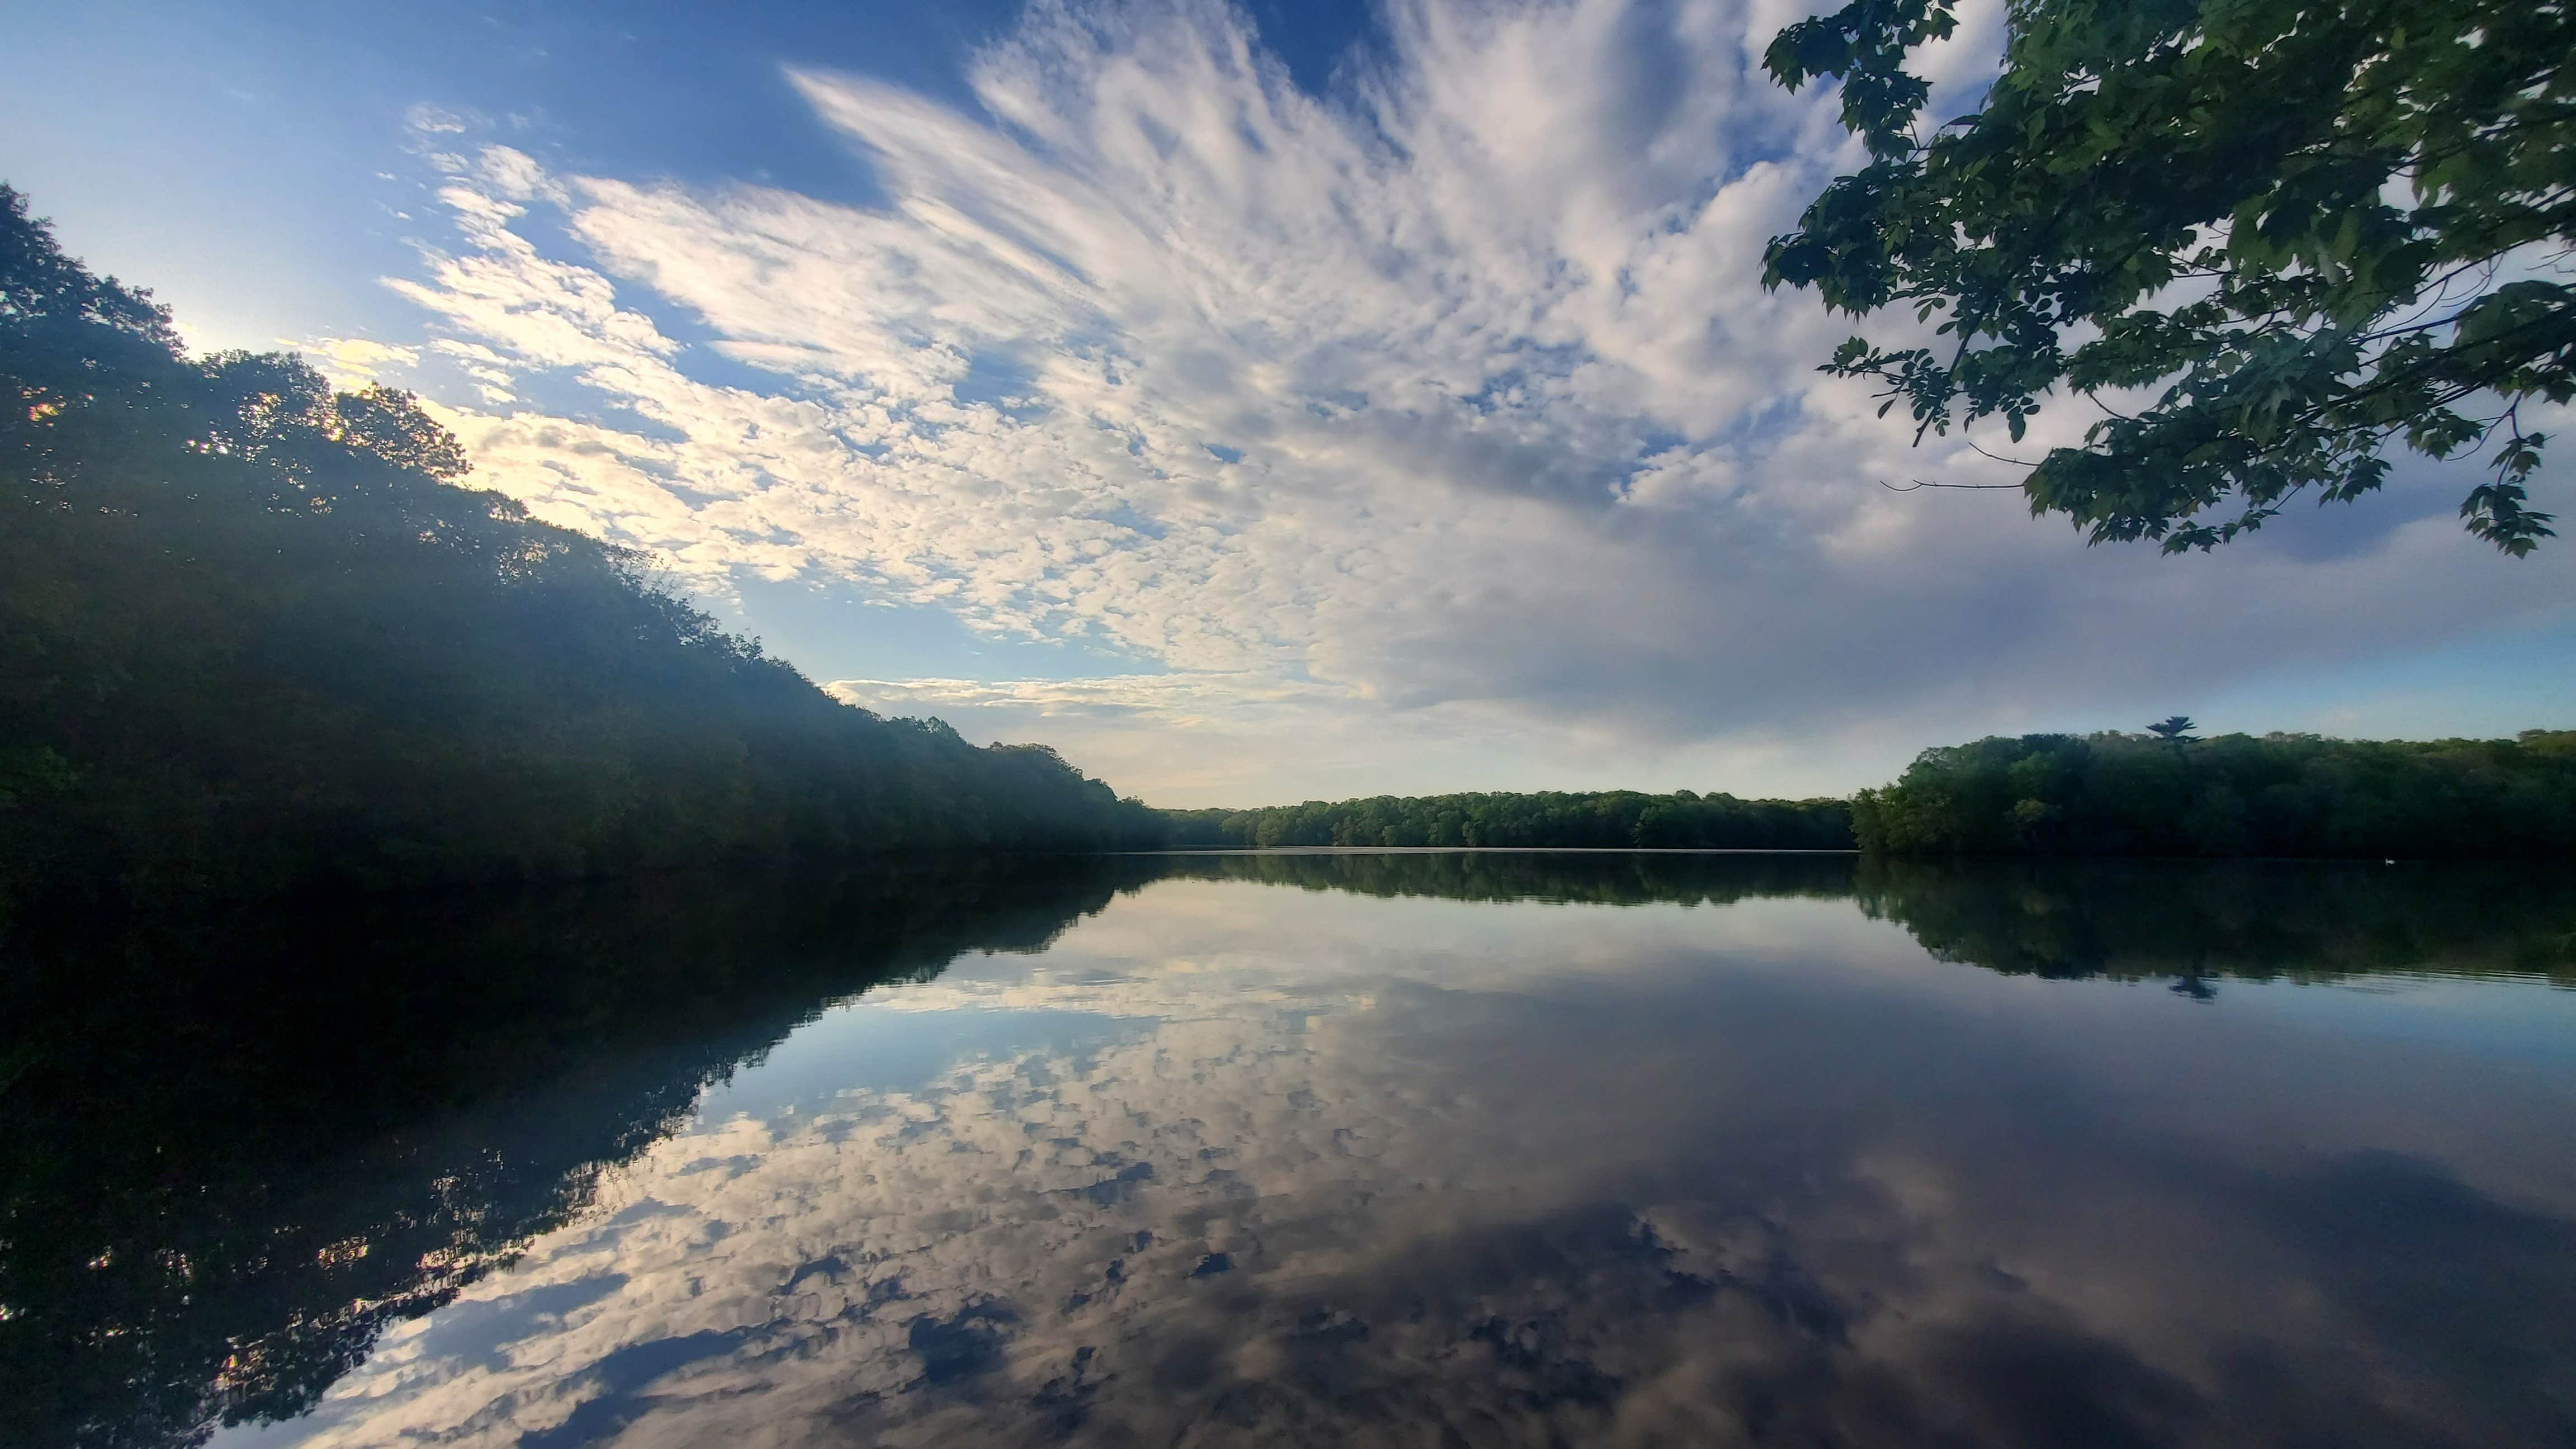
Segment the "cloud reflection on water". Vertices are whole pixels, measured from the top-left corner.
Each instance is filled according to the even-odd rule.
[[[2551,1346],[2576,1303],[2576,1172],[2550,1128],[2576,1101],[2568,1060],[2489,1059],[2476,1023],[2538,1016],[2576,1028],[2570,996],[2531,984],[2483,988],[2450,1036],[2354,1029],[2410,1020],[2415,998],[2245,985],[2210,1007],[2148,987],[2019,979],[1936,964],[1901,931],[1830,898],[1628,909],[1323,895],[1215,880],[1164,880],[1117,902],[1039,955],[959,961],[940,979],[865,998],[802,1028],[601,1187],[595,1209],[438,1313],[392,1330],[310,1418],[258,1436],[318,1444],[1135,1442],[2540,1443],[2576,1424],[2576,1376]],[[914,1029],[954,1039],[954,1058],[896,1081],[869,1067],[882,1044]]]

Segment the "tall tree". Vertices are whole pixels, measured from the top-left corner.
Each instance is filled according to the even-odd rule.
[[[1823,370],[1876,381],[1930,433],[1999,416],[2015,441],[2049,392],[2081,394],[2102,404],[2082,446],[2052,448],[2023,481],[2034,514],[2062,513],[2096,540],[2161,539],[2167,552],[2211,547],[2261,525],[2297,495],[2347,502],[2381,486],[2395,445],[2438,459],[2484,452],[2493,472],[2460,505],[2469,531],[2518,557],[2553,533],[2525,490],[2547,439],[2525,425],[2524,403],[2576,399],[2576,293],[2565,270],[2576,228],[2576,9],[2562,0],[2010,0],[2004,65],[1976,111],[1924,129],[1929,84],[1904,68],[1909,53],[1956,30],[1953,0],[1857,0],[1780,32],[1764,62],[1784,86],[1840,77],[1842,122],[1867,145],[1869,164],[1831,184],[1767,254],[1766,284],[1814,287],[1831,307],[1857,315],[1896,305],[1941,322],[1936,345],[1884,347],[1854,336]]]

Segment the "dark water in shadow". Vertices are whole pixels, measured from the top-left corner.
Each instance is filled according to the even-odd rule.
[[[38,1444],[1176,1443],[2000,1445],[2571,1445],[2576,1418],[2576,883],[2563,867],[1877,863],[1842,857],[1354,853],[1025,862],[283,911],[114,932],[22,931],[7,947],[0,1068],[0,1442]]]

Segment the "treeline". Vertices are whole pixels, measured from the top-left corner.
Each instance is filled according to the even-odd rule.
[[[1890,787],[1859,792],[1852,804],[1853,832],[1864,851],[1894,855],[2109,855],[2463,858],[2576,853],[2576,731],[2526,731],[2514,740],[2346,741],[2296,733],[2178,740],[2117,733],[1999,737],[1925,751]]]
[[[1174,855],[1158,863],[1158,878],[1238,881],[1376,896],[1628,906],[1658,903],[1717,906],[1757,897],[1841,898],[1851,894],[1856,859],[1847,854],[1778,854],[1670,855],[1617,852],[1600,854],[1435,852],[1291,853]]]
[[[2377,858],[2489,858],[2576,854],[2576,731],[2527,731],[2513,740],[2348,741],[2301,734],[2229,735],[2207,740],[2154,733],[1996,737],[1923,751],[1896,783],[1843,800],[1746,800],[1722,793],[1472,793],[1423,797],[1382,797],[1252,809],[1162,810],[1163,843],[1174,849],[1263,849],[1336,847],[1860,850],[1879,856],[2004,855]]]
[[[831,856],[885,848],[1098,849],[1155,843],[1161,820],[1038,746],[974,748],[938,721],[884,719],[837,701],[655,582],[640,556],[534,520],[512,499],[455,486],[467,459],[408,395],[379,388],[335,395],[321,375],[289,354],[188,356],[159,304],[66,256],[16,191],[0,192],[0,597],[0,896],[239,894],[331,879],[365,884],[593,874],[677,864]]]
[[[1848,803],[1840,800],[1753,800],[1684,790],[1665,795],[1624,792],[1467,793],[1424,797],[1382,797],[1242,810],[1161,811],[1172,848],[1441,847],[1785,849],[1847,849],[1853,846]]]

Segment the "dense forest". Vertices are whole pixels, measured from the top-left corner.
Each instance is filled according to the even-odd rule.
[[[1470,793],[1423,797],[1383,797],[1243,810],[1164,811],[1173,848],[1412,847],[1847,849],[1853,845],[1848,804],[1840,800],[1754,800],[1682,790],[1666,795],[1621,791],[1590,793]]]
[[[975,748],[937,721],[888,720],[839,702],[656,582],[646,558],[535,520],[510,498],[456,486],[468,460],[408,394],[377,388],[337,395],[312,367],[287,354],[187,355],[163,306],[66,256],[20,194],[0,186],[0,387],[13,389],[0,428],[0,899],[244,894],[327,880],[367,884],[593,874],[681,863],[833,856],[879,848],[1097,849],[1153,842],[1160,821],[1039,746]]]
[[[1863,850],[1887,854],[2266,856],[2442,859],[2576,853],[2576,731],[2534,731],[2510,740],[2350,741],[2295,734],[2192,739],[2187,733],[2002,736],[1923,752],[1892,786],[1859,792],[1852,805],[1853,830]]]

